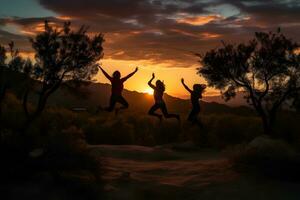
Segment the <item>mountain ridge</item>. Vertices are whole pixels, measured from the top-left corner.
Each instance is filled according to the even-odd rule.
[[[63,107],[71,110],[74,108],[85,108],[89,111],[96,110],[99,106],[106,107],[109,101],[111,90],[111,85],[109,84],[90,82],[82,82],[84,83],[74,87],[69,87],[67,83],[62,84],[62,86],[49,97],[47,106],[58,107]],[[149,108],[154,104],[153,96],[148,94],[135,91],[130,91],[124,88],[123,95],[129,102],[129,110],[132,112],[147,113]],[[203,98],[205,99],[200,101],[201,105],[202,113],[222,113],[246,115],[252,114],[253,110],[250,108],[245,106],[233,107],[217,102],[206,102],[207,98]],[[165,93],[164,98],[170,112],[183,113],[188,113],[192,107],[189,99],[183,99],[166,94]],[[17,94],[21,99],[23,85],[25,79],[23,74],[15,72],[7,72],[6,77],[10,83],[10,90]],[[29,98],[30,102],[36,102],[38,92],[38,88],[36,91],[31,92]],[[39,87],[39,83],[37,80],[35,88]]]

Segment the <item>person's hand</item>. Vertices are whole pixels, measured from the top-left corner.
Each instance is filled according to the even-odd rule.
[[[181,82],[184,83],[184,79],[182,77]]]
[[[154,79],[155,78],[155,74],[153,72],[152,74],[152,78]]]

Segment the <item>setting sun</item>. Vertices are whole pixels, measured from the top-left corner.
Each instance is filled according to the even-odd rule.
[[[144,93],[151,95],[153,95],[153,91],[154,93],[153,89],[149,88],[148,88],[144,90]]]

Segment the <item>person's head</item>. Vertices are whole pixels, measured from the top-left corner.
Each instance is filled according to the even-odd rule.
[[[165,91],[165,85],[161,80],[157,80],[156,83],[156,87],[161,91]]]
[[[119,71],[115,71],[113,74],[113,78],[116,79],[120,79],[121,75]]]
[[[193,90],[198,93],[203,93],[206,88],[206,85],[204,84],[194,84],[193,86]]]

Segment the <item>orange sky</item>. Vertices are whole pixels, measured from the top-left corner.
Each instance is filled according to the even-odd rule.
[[[150,91],[147,82],[154,71],[157,77],[166,83],[166,92],[171,95],[183,98],[189,96],[180,83],[180,78],[185,78],[187,84],[191,87],[196,83],[206,83],[197,73],[196,69],[200,66],[195,53],[205,54],[209,50],[222,46],[221,40],[227,43],[236,43],[249,41],[253,37],[255,32],[264,31],[275,31],[279,26],[288,37],[299,41],[300,19],[299,4],[298,0],[280,1],[257,1],[209,0],[202,1],[194,0],[187,1],[183,0],[174,1],[168,0],[121,0],[113,0],[107,1],[91,0],[87,1],[77,0],[1,0],[0,13],[0,42],[3,46],[13,40],[20,52],[33,52],[27,37],[32,37],[43,30],[43,22],[47,19],[51,24],[61,26],[65,20],[71,20],[73,28],[78,29],[82,24],[89,27],[88,34],[103,33],[105,38],[104,49],[104,58],[100,61],[105,69],[110,73],[118,69],[124,76],[132,71],[136,66],[140,68],[139,72],[125,83],[125,89],[141,92]],[[100,72],[96,77],[96,81],[106,83],[108,82]],[[205,95],[219,95],[218,91],[208,88]],[[24,58],[29,54],[23,53]],[[33,58],[33,54],[28,55]]]
[[[165,63],[158,64],[147,60],[121,60],[106,58],[108,59],[103,58],[99,63],[110,75],[116,70],[120,70],[122,77],[132,72],[136,68],[134,67],[139,67],[139,71],[131,78],[125,82],[124,88],[129,90],[147,93],[151,93],[151,89],[147,83],[154,72],[156,76],[155,80],[158,79],[162,80],[166,85],[166,92],[171,95],[181,98],[187,98],[190,96],[187,92],[183,87],[181,83],[181,78],[184,78],[187,85],[191,87],[196,83],[207,83],[204,79],[197,74],[197,68],[199,64],[197,63],[197,59],[195,56],[195,65],[190,67],[185,68],[175,67],[169,67],[172,65],[172,61]],[[110,83],[101,72],[100,69],[98,73],[94,78],[95,82],[106,83]],[[20,55],[25,58],[30,58],[33,60],[34,56],[34,52],[20,52]],[[207,88],[205,95],[211,96],[212,95],[219,95],[219,92],[211,88]]]
[[[119,70],[124,77],[127,74],[132,72],[137,65],[139,68],[139,70],[136,75],[135,75],[125,83],[125,89],[132,90],[140,92],[148,92],[150,89],[147,83],[151,77],[154,72],[157,79],[163,80],[166,85],[166,92],[171,95],[183,98],[187,98],[188,94],[182,86],[180,81],[182,77],[191,88],[194,83],[205,83],[205,80],[196,74],[196,67],[182,68],[175,68],[163,66],[170,63],[152,64],[147,61],[133,61],[121,60],[103,59],[101,62],[103,67],[108,73],[112,74],[115,70]],[[102,83],[109,83],[109,81],[105,78],[103,74],[99,72],[99,73],[96,77],[97,80]],[[206,94],[207,95],[214,95],[219,94],[218,92],[208,88]]]

